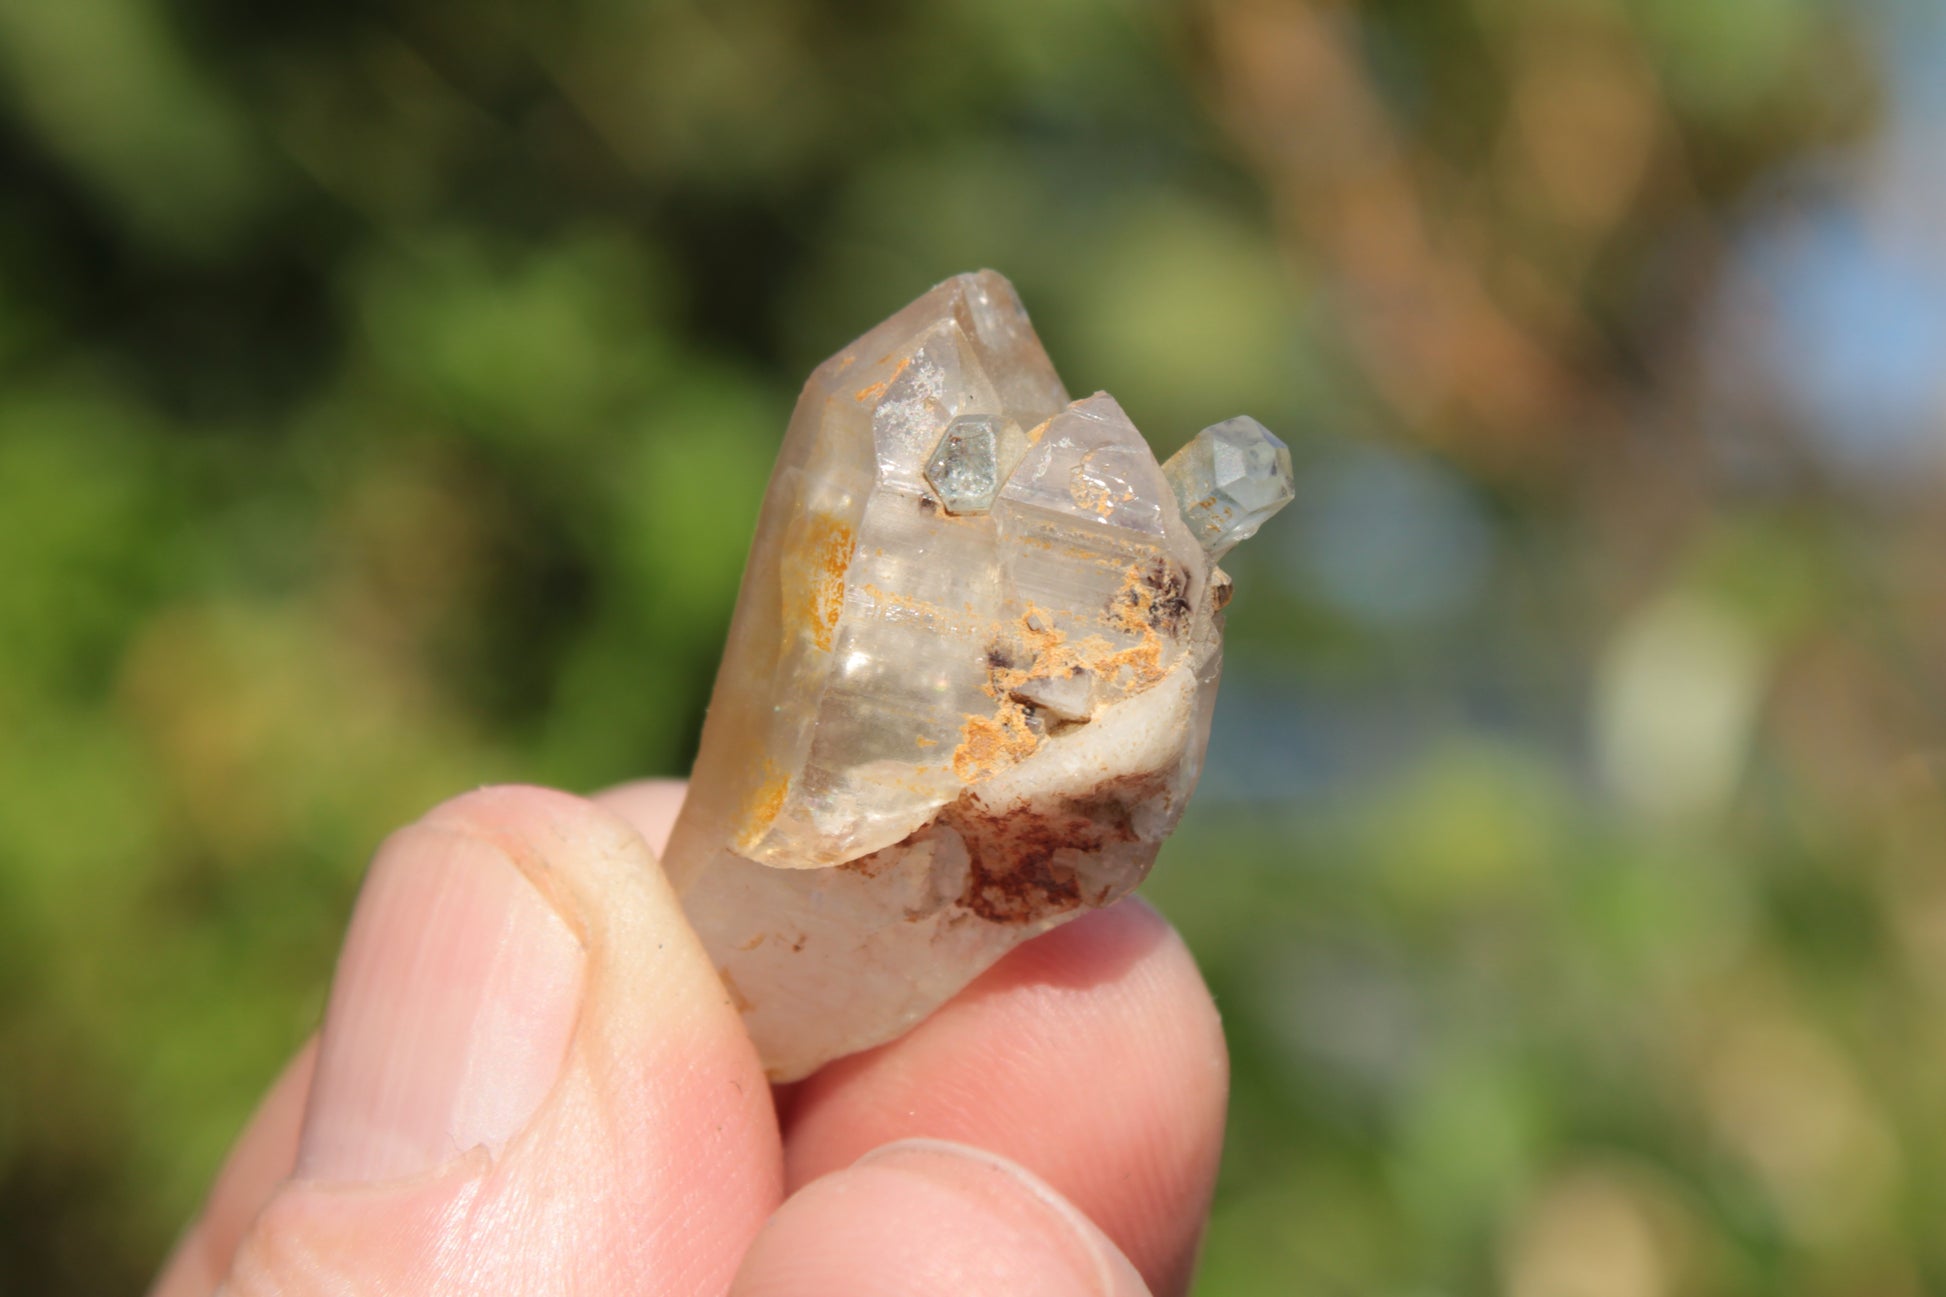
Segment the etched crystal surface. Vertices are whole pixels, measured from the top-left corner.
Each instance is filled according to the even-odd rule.
[[[1254,418],[1240,416],[1206,427],[1163,466],[1184,517],[1212,560],[1219,559],[1241,541],[1255,534],[1260,525],[1294,498],[1292,462],[1286,445]]]
[[[988,271],[949,279],[819,367],[795,408],[766,496],[687,801],[663,862],[774,1077],[784,1080],[902,1033],[1019,941],[1124,894],[1142,879],[1197,782],[1219,670],[1225,578],[1176,500],[1185,472],[1165,472],[1121,408],[1105,393],[1070,402],[1009,283]],[[1268,512],[1248,466],[1221,481],[1252,529]]]

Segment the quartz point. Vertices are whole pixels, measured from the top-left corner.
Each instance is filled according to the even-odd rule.
[[[1238,543],[1254,535],[1260,525],[1294,498],[1293,472],[1288,447],[1257,420],[1240,415],[1205,428],[1163,465],[1183,515],[1212,561],[1221,558]]]
[[[1182,813],[1200,772],[1221,661],[1222,609],[1231,585],[1213,561],[1290,498],[1288,452],[1251,420],[1216,425],[1163,468],[1119,405],[1104,392],[1070,402],[1009,282],[986,270],[943,282],[817,368],[800,396],[772,471],[688,794],[663,865],[773,1078],[784,1081],[902,1034],[1018,943],[1133,890]],[[1220,432],[1245,422],[1259,437]]]

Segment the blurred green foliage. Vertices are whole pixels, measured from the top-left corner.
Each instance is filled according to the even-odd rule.
[[[1743,221],[1805,163],[1870,147],[1889,100],[1874,11],[1804,0],[942,1],[923,5],[587,0],[545,7],[443,0],[0,0],[0,1292],[129,1291],[151,1272],[264,1083],[312,1026],[361,863],[383,832],[457,789],[510,778],[585,788],[686,765],[769,461],[798,383],[820,358],[947,273],[989,264],[1013,276],[1072,390],[1112,389],[1166,452],[1203,424],[1247,409],[1290,434],[1305,487],[1298,508],[1238,554],[1229,682],[1202,799],[1150,888],[1205,960],[1237,1054],[1233,1135],[1199,1291],[1210,1294],[1509,1292],[1521,1297],[1924,1292],[1944,1285],[1946,818],[1937,747],[1945,640],[1934,474],[1890,497],[1820,468],[1790,413],[1715,380],[1742,337],[1716,308]]]

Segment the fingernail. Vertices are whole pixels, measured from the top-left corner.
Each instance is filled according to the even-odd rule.
[[[421,1174],[479,1146],[497,1152],[527,1123],[559,1075],[579,1007],[585,959],[572,930],[500,849],[459,832],[421,825],[398,832],[379,850],[360,895],[332,985],[296,1168],[299,1178],[376,1182]]]
[[[1055,1190],[1020,1165],[980,1148],[937,1139],[912,1138],[881,1146],[858,1159],[857,1166],[894,1167],[945,1184],[984,1204],[989,1210],[1015,1218],[1018,1228],[1036,1228],[1052,1236],[1046,1241],[1070,1262],[1076,1277],[1088,1285],[1088,1290],[1108,1297],[1147,1291],[1131,1264],[1093,1223]]]

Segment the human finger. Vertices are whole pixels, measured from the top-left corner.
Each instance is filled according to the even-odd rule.
[[[1053,1189],[1018,1165],[979,1149],[936,1141],[909,1141],[884,1147],[798,1191],[773,1217],[751,1247],[732,1287],[732,1297],[898,1297],[915,1292],[937,1297],[963,1297],[996,1293],[1017,1297],[1139,1297],[1147,1291],[1134,1267],[1105,1235]]]
[[[659,857],[665,852],[671,832],[687,791],[687,781],[664,779],[645,779],[617,785],[593,795],[592,801],[628,821]]]
[[[624,1291],[651,1294],[720,1290],[780,1194],[780,1162],[767,1085],[736,1015],[641,838],[615,816],[580,799],[538,789],[508,788],[469,793],[394,836],[379,852],[361,893],[332,988],[291,1177],[278,1186],[239,1243],[222,1290],[236,1294]]]
[[[283,1180],[292,1172],[316,1054],[315,1035],[298,1050],[272,1084],[224,1162],[202,1210],[178,1242],[151,1291],[153,1297],[199,1297],[212,1291],[221,1275],[227,1271],[241,1234]]]
[[[1125,901],[1023,944],[904,1038],[829,1065],[797,1086],[785,1128],[787,1183],[793,1189],[849,1165],[870,1149],[904,1138],[933,1137],[989,1149],[1030,1169],[1072,1202],[1115,1241],[1158,1294],[1182,1293],[1188,1287],[1220,1156],[1228,1086],[1227,1055],[1215,1006],[1187,948],[1166,921],[1140,901]]]

